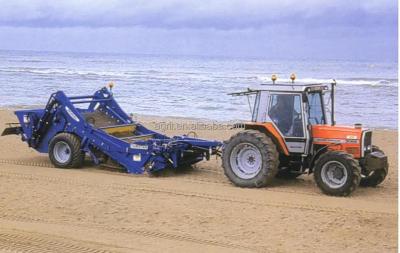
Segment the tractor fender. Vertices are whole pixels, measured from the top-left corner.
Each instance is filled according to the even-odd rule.
[[[315,163],[320,156],[321,155],[327,151],[327,146],[323,146],[323,147],[319,149],[314,153],[310,159],[309,164],[309,172],[311,173],[313,170]]]
[[[309,165],[310,171],[311,173],[313,170],[313,166],[314,168],[315,163],[321,155],[328,151],[329,151],[329,147],[335,146],[340,144],[333,143],[332,144],[323,146],[316,151],[313,155],[309,161]]]
[[[274,143],[277,147],[278,151],[282,154],[289,156],[289,152],[283,137],[281,136],[279,132],[272,123],[268,122],[264,123],[244,123],[244,128],[247,129],[257,130],[265,134],[272,139]]]

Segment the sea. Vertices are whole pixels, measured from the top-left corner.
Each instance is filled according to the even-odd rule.
[[[0,51],[0,107],[6,108],[35,107],[44,107],[51,93],[61,90],[68,95],[82,95],[91,94],[111,81],[115,83],[113,91],[115,97],[126,112],[141,115],[168,116],[184,117],[222,121],[249,120],[251,115],[247,97],[231,97],[229,93],[246,90],[248,88],[266,88],[261,85],[270,82],[271,74],[276,74],[279,82],[287,82],[291,73],[296,73],[296,83],[310,83],[331,82],[333,78],[337,82],[335,102],[337,124],[348,125],[359,123],[372,128],[397,129],[398,99],[398,62],[374,61],[286,59],[219,57],[122,54],[79,53],[16,51]]]

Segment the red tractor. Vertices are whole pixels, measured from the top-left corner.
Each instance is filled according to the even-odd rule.
[[[334,93],[336,82],[329,84],[294,84],[295,75],[291,75],[292,83],[275,84],[276,76],[272,78],[274,84],[265,84],[265,89],[249,90],[230,94],[236,96],[246,96],[255,95],[255,101],[252,110],[252,121],[242,124],[243,130],[230,138],[224,145],[222,157],[225,175],[236,185],[242,187],[261,187],[268,186],[275,177],[284,178],[295,178],[306,173],[313,173],[315,181],[321,190],[328,195],[346,196],[352,193],[359,185],[375,187],[383,182],[388,173],[388,165],[387,156],[377,147],[372,144],[372,131],[357,124],[353,126],[336,126],[334,115]],[[331,114],[327,114],[327,109],[329,102]]]

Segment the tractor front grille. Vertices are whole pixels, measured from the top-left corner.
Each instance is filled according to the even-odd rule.
[[[364,155],[371,152],[372,150],[372,132],[370,131],[366,131],[363,133],[363,137],[362,144],[363,144],[362,149]]]

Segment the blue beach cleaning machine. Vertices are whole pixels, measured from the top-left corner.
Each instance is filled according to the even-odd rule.
[[[151,130],[136,122],[123,111],[114,98],[112,91],[113,84],[111,83],[108,88],[105,87],[97,91],[93,95],[68,97],[63,91],[53,93],[44,109],[22,110],[14,111],[20,123],[13,123],[3,131],[2,135],[16,134],[22,136],[22,140],[27,142],[29,146],[41,153],[48,153],[51,161],[55,167],[64,168],[80,167],[83,163],[86,153],[90,156],[95,164],[105,163],[124,168],[129,173],[141,174],[146,171],[151,174],[169,168],[177,168],[194,164],[213,155],[218,155],[222,146],[222,142],[193,138],[186,135],[170,137]]]

